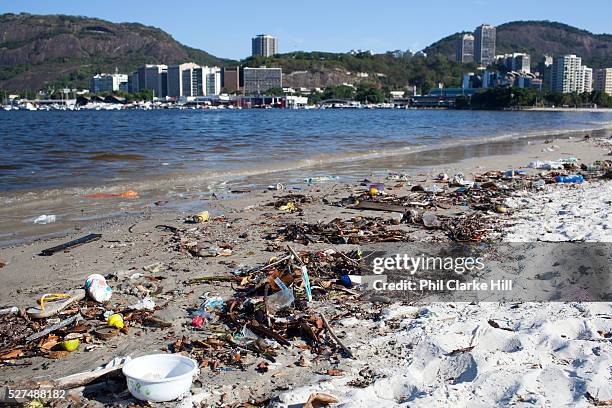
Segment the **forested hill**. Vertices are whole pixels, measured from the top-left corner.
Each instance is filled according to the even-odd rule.
[[[121,72],[130,72],[140,65],[147,63],[180,63],[188,61],[209,65],[221,65],[224,61],[204,51],[188,47],[176,41],[172,36],[160,29],[135,23],[124,23],[118,24],[93,18],[58,15],[2,14],[0,18],[0,89],[18,90],[43,88],[46,84],[56,84],[85,85],[93,73],[102,72],[114,72],[116,67]]]
[[[528,52],[532,57],[532,63],[537,63],[545,54],[552,55],[575,54],[581,57],[586,65],[595,68],[612,67],[612,34],[594,34],[588,31],[557,22],[543,21],[514,21],[497,26],[496,54],[501,54],[515,52]],[[436,42],[425,49],[428,54],[442,54],[450,58],[454,58],[456,42],[461,33],[455,33]]]
[[[51,86],[87,87],[92,74],[103,72],[114,72],[115,68],[124,73],[130,72],[145,63],[179,63],[192,61],[204,65],[217,65],[274,66],[283,68],[283,85],[293,87],[323,87],[345,83],[369,82],[377,87],[402,88],[414,85],[423,93],[442,82],[446,87],[459,85],[463,73],[475,70],[475,66],[456,63],[454,58],[457,33],[438,41],[425,49],[427,56],[397,51],[373,55],[367,52],[354,53],[302,52],[285,53],[269,58],[251,57],[239,62],[218,58],[204,51],[185,46],[160,29],[136,23],[115,23],[93,18],[58,15],[0,14],[0,90],[36,90]],[[557,55],[571,53],[581,56],[586,64],[594,68],[612,66],[612,35],[592,33],[560,23],[544,21],[516,21],[497,26],[497,53],[526,52],[531,53],[533,67],[546,54]]]

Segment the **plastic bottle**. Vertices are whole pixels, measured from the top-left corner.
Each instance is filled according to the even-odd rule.
[[[557,183],[581,183],[584,181],[584,177],[581,175],[572,175],[568,176],[556,176],[555,179]]]

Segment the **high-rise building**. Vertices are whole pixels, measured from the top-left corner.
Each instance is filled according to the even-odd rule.
[[[148,64],[137,69],[138,85],[138,90],[139,92],[148,90],[153,91],[155,97],[162,97],[167,96],[167,81],[163,81],[167,74],[168,65],[152,65]]]
[[[552,91],[556,92],[567,93],[578,92],[581,86],[584,86],[583,80],[580,76],[582,62],[581,58],[574,55],[563,55],[565,56],[556,57],[552,65],[550,86]],[[579,85],[581,81],[583,85]]]
[[[579,93],[588,92],[592,92],[593,88],[593,69],[586,66],[582,65],[579,70],[578,75],[578,79],[577,92]]]
[[[194,63],[183,63],[185,64],[174,65],[170,66],[167,71],[167,80],[168,96],[175,97],[191,97],[213,95],[218,95],[221,90],[221,70],[217,67],[202,67]]]
[[[243,72],[244,84],[244,93],[247,94],[263,93],[272,88],[282,88],[282,68],[271,68],[261,67],[259,68],[244,68]]]
[[[239,67],[224,67],[222,73],[222,87],[228,92],[235,92],[241,89],[240,82],[240,71],[241,71]]]
[[[173,97],[178,97],[185,96],[190,97],[195,96],[199,96],[203,94],[203,87],[201,75],[201,71],[199,76],[195,71],[201,67],[194,63],[183,63],[185,64],[172,65],[168,67],[167,74],[167,82],[168,96]]]
[[[464,63],[469,63],[474,62],[474,36],[471,34],[464,34],[459,37],[457,44],[456,53],[456,61]]]
[[[94,93],[124,91],[128,91],[128,75],[115,73],[116,74],[109,74],[102,73],[93,76],[90,82],[90,90]]]
[[[138,75],[138,71],[136,71],[128,75],[128,92],[131,93],[135,93],[139,92]]]
[[[604,69],[599,69],[595,71],[594,78],[594,90],[598,91],[603,92],[611,96],[612,96],[612,68],[602,68]]]
[[[202,74],[203,80],[205,84],[205,95],[217,95],[221,93],[221,69],[218,67],[202,67]]]
[[[483,24],[475,29],[474,54],[475,61],[485,67],[493,63],[495,58],[496,36],[496,30],[495,26],[487,24]]]
[[[278,53],[278,43],[276,38],[270,35],[266,34],[261,34],[252,38],[252,56],[260,56],[269,57],[274,55]]]
[[[523,73],[530,73],[530,66],[531,68],[530,59],[530,55],[523,53],[512,53],[503,55],[503,61],[505,66],[508,71],[511,71]]]

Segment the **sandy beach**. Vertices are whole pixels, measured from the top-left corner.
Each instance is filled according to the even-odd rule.
[[[241,329],[227,324],[229,312],[213,311],[204,326],[195,328],[190,313],[204,301],[220,297],[228,308],[233,299],[263,301],[261,292],[247,290],[256,284],[253,272],[292,254],[286,249],[289,244],[306,260],[330,250],[349,254],[368,240],[374,241],[394,234],[408,241],[449,242],[468,232],[475,239],[513,242],[556,241],[612,242],[612,180],[602,177],[612,160],[610,135],[604,131],[584,139],[585,133],[535,138],[487,155],[490,145],[483,144],[465,156],[431,152],[429,165],[402,174],[373,174],[366,165],[359,181],[322,180],[308,184],[272,179],[271,184],[282,183],[283,190],[251,188],[249,192],[227,191],[200,199],[201,209],[210,212],[209,222],[188,224],[184,220],[198,212],[154,197],[146,206],[132,207],[127,197],[110,198],[120,216],[92,222],[80,221],[68,226],[72,232],[58,236],[52,225],[39,227],[40,235],[52,234],[53,238],[35,240],[0,249],[0,307],[29,308],[44,293],[63,293],[83,286],[89,274],[103,274],[114,292],[110,302],[101,305],[86,299],[65,309],[56,321],[81,313],[87,322],[77,351],[53,357],[42,343],[22,340],[52,323],[11,314],[0,317],[1,385],[38,384],[99,367],[122,355],[134,357],[159,352],[179,351],[198,360],[201,371],[188,397],[162,406],[238,406],[241,402],[257,406],[300,407],[314,391],[332,395],[343,407],[382,406],[590,406],[612,401],[610,367],[612,363],[612,304],[608,302],[524,303],[441,303],[397,302],[388,297],[371,298],[345,287],[330,276],[311,268],[315,299],[305,305],[303,281],[295,279],[293,288],[300,300],[288,312],[272,313],[272,327],[291,327],[294,320],[314,329],[315,342],[299,331],[283,330],[282,340],[259,332],[273,352],[273,359],[226,341]],[[70,400],[58,401],[59,406],[78,405],[98,406],[135,404],[122,377],[70,389]],[[405,197],[404,202],[430,202],[406,207],[410,212],[360,210],[347,198],[365,194],[371,181],[384,183],[385,197]],[[287,232],[287,225],[326,225],[336,218],[354,233],[346,244],[328,239],[303,240]],[[156,304],[152,313],[133,312],[128,330],[103,340],[92,333],[106,325],[104,313],[110,311],[128,314],[131,306],[148,297]],[[477,199],[458,200],[451,180],[458,173],[481,184],[490,183],[491,193]],[[91,233],[102,234],[100,240],[49,256],[39,256],[40,251]],[[585,173],[587,180],[580,184],[554,183],[554,172],[568,174]],[[355,356],[350,359],[317,318],[323,312],[335,333]],[[574,165],[558,170],[530,168],[530,163],[563,160]],[[449,228],[429,228],[423,225],[424,212],[431,212]],[[375,220],[376,226],[364,227],[356,217]],[[600,169],[590,173],[579,166],[600,164]],[[503,178],[507,170],[523,170],[524,174]],[[532,185],[539,178],[547,181],[542,187]],[[474,223],[466,233],[466,220]]]

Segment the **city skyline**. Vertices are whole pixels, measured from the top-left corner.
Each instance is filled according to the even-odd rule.
[[[240,13],[229,23],[224,19],[208,19],[203,26],[198,17],[202,13],[222,16],[224,5],[216,3],[193,3],[193,12],[188,15],[161,13],[156,12],[157,7],[151,7],[146,10],[136,4],[109,0],[105,3],[110,7],[93,9],[89,3],[50,3],[38,0],[25,0],[15,4],[2,5],[0,13],[64,14],[94,17],[116,22],[136,22],[161,28],[186,45],[201,49],[223,58],[241,59],[251,55],[251,44],[249,39],[260,33],[269,33],[283,42],[278,52],[313,51],[346,52],[352,49],[371,50],[378,53],[397,49],[418,51],[443,37],[459,32],[469,31],[485,22],[496,26],[506,22],[520,20],[545,20],[556,21],[600,34],[609,31],[608,13],[590,13],[588,9],[575,8],[568,2],[546,2],[536,4],[520,0],[510,9],[504,8],[504,13],[500,14],[497,6],[502,7],[504,2],[475,0],[460,3],[447,1],[442,9],[439,4],[417,4],[389,3],[394,13],[371,13],[367,7],[358,7],[363,2],[351,2],[351,7],[345,7],[346,1],[327,3],[314,0],[306,6],[290,5],[282,2],[270,1],[262,8],[248,2],[238,1]],[[602,0],[596,0],[591,3],[593,7],[608,8],[610,4]],[[359,21],[368,22],[367,26],[377,28],[365,31]],[[164,4],[159,1],[151,1],[152,6]]]

